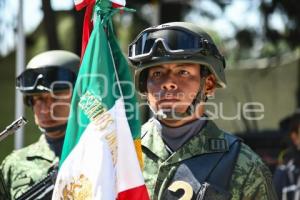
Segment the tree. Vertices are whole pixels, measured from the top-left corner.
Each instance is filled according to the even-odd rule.
[[[273,0],[271,1],[263,1],[261,4],[261,11],[265,18],[264,22],[264,26],[265,34],[266,38],[271,41],[275,44],[278,44],[280,40],[286,41],[292,49],[294,49],[300,46],[300,36],[299,38],[300,32],[300,6],[299,1],[295,0],[283,1],[285,0]],[[277,12],[279,12],[286,19],[285,24],[285,30],[282,34],[270,26],[270,19],[272,15]],[[298,66],[298,80],[297,101],[297,107],[300,108],[300,60]]]
[[[45,33],[47,36],[48,45],[48,49],[51,50],[60,49],[57,32],[56,25],[56,17],[53,10],[51,6],[51,1],[47,0],[42,0],[42,9],[44,13],[44,18],[43,23],[45,27]]]

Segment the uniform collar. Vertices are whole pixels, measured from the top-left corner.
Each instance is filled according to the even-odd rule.
[[[162,160],[167,164],[171,164],[199,155],[203,154],[221,152],[225,152],[229,149],[227,140],[225,138],[225,133],[218,128],[212,121],[208,120],[205,126],[201,130],[200,132],[193,137],[186,143],[175,152],[171,156],[167,151],[164,143],[160,135],[161,128],[159,123],[156,119],[152,118],[143,126],[142,131],[143,138],[142,139],[142,146],[150,151]]]
[[[50,162],[52,162],[57,159],[57,158],[54,153],[50,148],[48,143],[47,142],[44,134],[42,134],[37,142],[29,146],[27,153],[27,159],[31,159],[40,158],[47,160]]]
[[[160,135],[161,130],[161,126],[159,122],[154,118],[151,118],[147,123],[142,126],[142,146],[146,147],[148,149],[154,154],[158,157],[163,160],[165,160],[169,157],[169,153],[167,151],[165,147],[165,144],[162,139]]]

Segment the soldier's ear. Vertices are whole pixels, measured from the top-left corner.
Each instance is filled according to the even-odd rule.
[[[205,82],[205,92],[206,96],[213,96],[215,92],[216,86],[216,79],[214,75],[212,74],[210,74],[206,77]]]

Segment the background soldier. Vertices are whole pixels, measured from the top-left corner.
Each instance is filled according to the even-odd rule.
[[[135,82],[138,92],[147,97],[149,105],[155,116],[142,126],[142,144],[144,163],[144,177],[151,199],[221,199],[256,199],[273,200],[277,199],[271,180],[271,174],[269,170],[257,155],[237,138],[219,129],[204,113],[207,96],[214,95],[216,87],[224,88],[226,84],[224,71],[225,65],[225,60],[218,50],[210,36],[194,24],[180,22],[176,22],[149,28],[141,32],[129,47],[129,59],[136,68],[135,77]]]
[[[12,199],[15,199],[28,190],[31,186],[45,178],[51,169],[58,161],[61,153],[64,137],[69,111],[69,106],[72,94],[72,90],[76,80],[77,74],[79,68],[80,60],[78,56],[70,52],[61,50],[55,50],[42,53],[31,59],[26,68],[26,70],[17,77],[17,87],[24,95],[24,103],[33,109],[35,122],[43,134],[36,143],[21,149],[13,152],[5,158],[0,167],[4,180],[4,184]]]
[[[287,134],[291,143],[289,147],[282,152],[280,158],[281,164],[275,170],[273,179],[276,191],[280,199],[291,200],[296,200],[300,199],[300,112],[298,111],[282,120],[280,126],[281,131]]]

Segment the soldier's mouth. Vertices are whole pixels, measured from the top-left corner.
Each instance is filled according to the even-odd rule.
[[[45,126],[49,125],[47,126],[55,124],[55,121],[53,120],[41,120],[40,123],[41,125]]]

